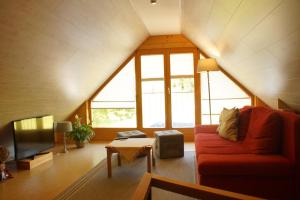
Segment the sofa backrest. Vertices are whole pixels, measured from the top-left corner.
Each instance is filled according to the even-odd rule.
[[[254,112],[252,111],[257,110],[262,111],[266,113],[269,113],[269,111],[273,111],[277,114],[279,114],[282,119],[283,127],[282,125],[281,148],[281,153],[291,161],[294,163],[297,162],[295,161],[300,162],[300,115],[291,112],[279,111],[263,107],[252,107],[246,106],[247,110],[251,109],[251,116],[249,120],[253,117],[257,117],[253,114]],[[248,132],[250,129],[250,123],[248,123],[249,125]],[[247,140],[248,134],[247,132],[246,139],[244,140]]]
[[[281,111],[277,111],[282,117],[284,126],[283,127],[283,134],[282,151],[283,155],[289,158],[292,162],[296,162],[296,161],[300,162],[300,115],[294,114],[296,113]]]
[[[250,122],[250,120],[252,112],[252,106],[244,106],[244,107],[240,109],[239,119],[238,130],[238,140],[244,140],[247,134]]]
[[[254,107],[252,110],[249,126],[246,138],[246,143],[249,149],[252,153],[259,154],[277,154],[281,153],[282,140],[283,130],[283,120],[280,114],[271,109],[266,108],[262,107]]]
[[[296,198],[294,199],[300,199],[300,115],[295,114],[290,112],[278,111],[282,117],[284,122],[284,128],[283,141],[282,152],[285,157],[286,157],[294,163],[295,167],[295,184]]]

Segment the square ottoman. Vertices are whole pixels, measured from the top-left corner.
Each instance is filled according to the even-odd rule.
[[[156,131],[154,132],[156,140],[155,145],[155,150],[157,157],[164,159],[165,158],[171,158],[180,157],[184,156],[184,135],[180,132],[176,130],[167,130],[165,131]]]
[[[117,135],[118,139],[120,137],[135,138],[145,138],[146,136],[146,134],[138,130],[134,130],[130,131],[118,132]]]

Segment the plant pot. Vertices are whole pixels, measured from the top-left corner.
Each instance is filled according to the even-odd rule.
[[[86,144],[82,141],[76,141],[75,143],[77,148],[83,148],[85,145]]]

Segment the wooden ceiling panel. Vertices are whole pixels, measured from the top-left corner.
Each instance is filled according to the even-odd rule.
[[[210,40],[214,43],[216,43],[220,37],[220,35],[224,32],[225,28],[230,21],[234,14],[236,9],[240,6],[241,1],[233,0],[226,1],[218,0],[214,2],[213,7],[211,11],[210,16],[205,27],[206,32],[205,33]]]
[[[283,93],[283,96],[281,97],[284,102],[289,102],[290,105],[295,105],[300,106],[299,102],[295,101],[295,99],[299,99],[300,97],[300,95],[296,95],[288,93]]]
[[[299,1],[295,1],[289,0],[291,1],[284,1],[269,14],[267,18],[266,18],[253,29],[250,34],[247,35],[243,40],[250,48],[257,49],[261,49],[269,46],[276,42],[285,39],[290,34],[294,32],[299,29],[300,21],[297,19],[300,19],[299,5]]]
[[[158,0],[155,5],[151,4],[149,0],[130,0],[132,6],[135,10],[144,23],[148,30],[151,35],[158,35],[177,34],[181,34],[181,0]]]
[[[182,28],[183,32],[186,28],[191,28],[186,24],[191,24],[198,25],[194,27],[202,27],[206,25],[209,19],[210,15],[211,12],[213,8],[214,0],[190,0],[186,1],[182,1]]]
[[[0,72],[1,76],[0,83],[1,96],[0,101],[0,127],[2,128],[11,121],[16,119],[46,114],[53,114],[56,120],[62,120],[70,114],[99,87],[99,86],[149,35],[143,23],[136,14],[129,1],[119,0],[105,1],[91,0],[87,1],[77,0],[72,1],[54,0],[27,0],[13,1],[5,0],[0,2]],[[0,132],[0,136],[5,133]]]
[[[220,9],[215,16],[209,15],[204,18],[208,21],[209,27],[203,23],[198,23],[197,13],[208,13],[206,9],[197,6],[193,9],[183,10],[183,19],[191,19],[183,21],[183,33],[192,41],[209,55],[216,58],[220,64],[225,69],[260,98],[270,105],[275,107],[277,99],[280,98],[287,101],[286,103],[293,106],[300,112],[300,100],[299,96],[300,92],[297,83],[300,77],[299,63],[300,57],[300,20],[300,1],[294,0],[253,0],[249,1],[236,1],[236,4],[230,3],[226,1],[214,1],[212,11],[218,6]],[[183,9],[194,7],[192,2],[185,0]],[[225,7],[227,7],[228,12],[232,12],[230,18],[226,15]],[[223,27],[226,17],[228,18],[227,24]],[[223,12],[220,11],[222,7],[220,3],[223,3]],[[212,5],[209,1],[208,5]]]
[[[298,30],[287,36],[284,39],[274,43],[268,47],[267,48],[268,51],[282,63],[284,63],[284,67],[287,69],[291,68],[287,66],[294,65],[293,62],[294,62],[300,59],[300,29],[298,29]]]
[[[224,49],[226,49],[226,51],[223,51],[219,54],[221,54],[221,58],[218,60],[221,62],[225,62],[229,64],[227,65],[238,65],[238,64],[246,59],[251,58],[252,55],[256,53],[253,49],[249,48],[248,46],[241,42],[239,45],[234,48],[229,46],[224,46]],[[225,64],[224,66],[226,66]]]
[[[277,7],[281,0],[263,0],[265,1],[257,0],[252,0],[250,1],[242,1],[235,10],[235,12],[232,16],[230,21],[225,28],[224,32],[222,34],[216,44],[221,54],[222,54],[229,50],[236,48],[240,43],[241,39],[251,32],[252,29],[262,20],[275,8]]]
[[[212,0],[190,0],[188,1],[182,1],[182,33],[194,42],[194,44],[195,44],[202,49],[207,49],[211,50],[215,45],[209,40],[207,35],[205,33],[206,29],[205,28],[210,18],[214,5],[214,1]],[[199,41],[203,41],[200,44]]]
[[[0,127],[14,119],[44,114],[54,114],[57,120],[63,119],[94,92],[98,87],[134,50],[148,35],[145,21],[138,16],[134,7],[135,0],[109,0],[105,1],[91,0],[86,1],[78,0],[71,1],[57,0],[24,0],[16,1],[2,0],[0,4],[0,71],[1,75],[0,84],[1,95],[0,102]],[[176,19],[168,18],[168,23],[177,27],[181,20],[181,32],[195,44],[211,56],[217,57],[219,64],[254,93],[270,105],[274,105],[279,97],[300,111],[300,103],[298,85],[300,74],[300,20],[300,1],[296,0],[179,0],[175,2],[166,0],[175,7],[164,5],[179,15]],[[160,32],[168,31],[172,32],[171,27],[166,28]],[[166,11],[162,16],[168,16]],[[159,32],[155,26],[153,30]],[[154,23],[159,23],[159,19]]]

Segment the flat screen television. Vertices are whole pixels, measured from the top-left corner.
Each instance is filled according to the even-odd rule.
[[[12,122],[13,127],[14,139],[15,155],[15,159],[18,160],[29,157],[33,156],[54,146],[55,141],[54,140],[54,124],[53,126],[54,119],[52,115],[36,117],[26,119],[18,120]]]

